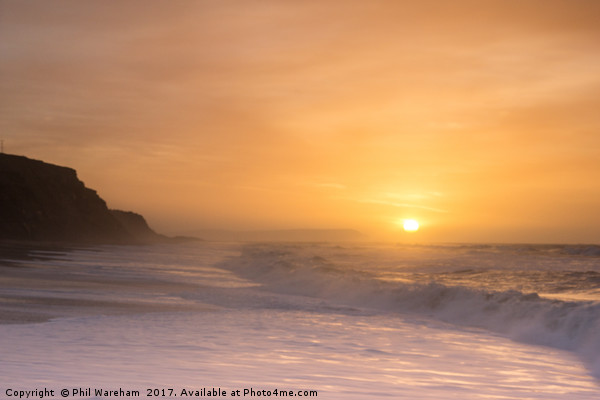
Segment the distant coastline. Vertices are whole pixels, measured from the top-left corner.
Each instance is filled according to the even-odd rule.
[[[245,231],[227,230],[199,230],[190,232],[191,235],[201,237],[206,240],[229,242],[356,242],[368,240],[367,236],[358,231],[350,229],[286,229],[284,230],[249,230]]]

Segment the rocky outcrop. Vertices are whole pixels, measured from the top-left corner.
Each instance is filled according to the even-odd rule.
[[[86,187],[78,178],[75,170],[20,156],[0,154],[0,239],[38,241],[101,243],[134,243],[156,239],[160,237],[149,228],[142,216],[132,213],[109,210],[104,200],[93,190]]]
[[[130,211],[110,210],[111,213],[130,235],[140,240],[148,242],[171,240],[168,237],[158,234],[150,228],[145,219],[142,215]]]

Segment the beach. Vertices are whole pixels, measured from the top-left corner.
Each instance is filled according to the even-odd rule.
[[[121,275],[113,276],[99,276],[87,271],[82,271],[79,265],[69,267],[68,254],[78,247],[47,245],[38,245],[20,242],[9,242],[0,245],[1,253],[4,259],[0,261],[0,286],[2,290],[0,297],[0,324],[14,324],[43,322],[58,318],[99,315],[111,315],[191,310],[202,308],[194,304],[172,304],[162,299],[154,300],[156,295],[164,292],[189,290],[192,286],[180,283],[159,282]],[[110,288],[110,293],[106,294],[106,288]],[[68,262],[61,263],[61,258]]]
[[[454,254],[454,264],[467,263],[473,258],[462,251],[427,248],[400,251],[392,246],[305,244],[254,245],[205,243],[190,245],[119,246],[29,251],[34,257],[15,259],[5,258],[2,270],[1,315],[0,333],[3,355],[0,365],[2,397],[7,389],[24,391],[44,387],[58,395],[65,388],[70,396],[87,399],[118,398],[119,390],[139,392],[140,397],[157,394],[164,398],[178,398],[188,390],[202,398],[224,390],[228,398],[239,389],[240,397],[276,397],[283,392],[327,399],[392,398],[412,399],[483,398],[514,399],[594,399],[600,392],[592,365],[573,350],[513,339],[509,334],[443,317],[433,309],[428,312],[405,310],[378,287],[378,294],[371,291],[373,266],[389,275],[391,270],[409,273],[401,264],[419,259],[430,266],[430,271],[450,262],[447,253]],[[437,266],[423,254],[436,254]],[[516,257],[505,249],[502,257]],[[469,248],[480,258],[479,250]]]

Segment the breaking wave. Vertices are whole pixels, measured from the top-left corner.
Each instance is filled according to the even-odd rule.
[[[515,340],[572,351],[578,354],[596,377],[600,377],[600,303],[592,301],[566,301],[542,297],[535,293],[526,293],[515,290],[496,291],[475,287],[453,286],[436,282],[386,281],[380,279],[372,272],[356,269],[346,265],[337,265],[322,256],[288,247],[279,247],[272,245],[256,245],[245,248],[240,257],[228,260],[221,267],[262,285],[265,290],[278,293],[315,297],[353,307],[365,307],[386,312],[418,314],[456,325],[481,328],[501,334]]]

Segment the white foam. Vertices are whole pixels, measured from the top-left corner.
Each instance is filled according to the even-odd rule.
[[[231,390],[253,387],[258,389],[317,390],[319,399],[371,399],[382,398],[437,399],[460,398],[465,400],[487,398],[515,399],[578,400],[597,398],[600,390],[579,364],[568,353],[515,343],[497,336],[471,330],[458,330],[422,319],[407,320],[383,315],[355,315],[257,309],[240,311],[224,310],[219,312],[63,319],[36,325],[0,326],[3,348],[0,370],[3,387],[23,388],[46,387],[55,389],[96,388],[138,390],[144,395],[146,389],[219,388]]]
[[[356,307],[371,307],[382,310],[409,313],[417,313],[461,326],[470,326],[484,328],[516,340],[577,352],[588,365],[595,376],[600,377],[600,342],[597,338],[600,331],[600,303],[591,301],[565,301],[543,298],[534,293],[526,294],[515,290],[495,291],[457,286],[448,286],[438,283],[415,283],[382,281],[371,273],[338,265],[326,258],[286,247],[256,246],[247,249],[239,259],[232,259],[222,265],[245,278],[261,282],[267,290],[279,293],[290,293],[327,299]]]

